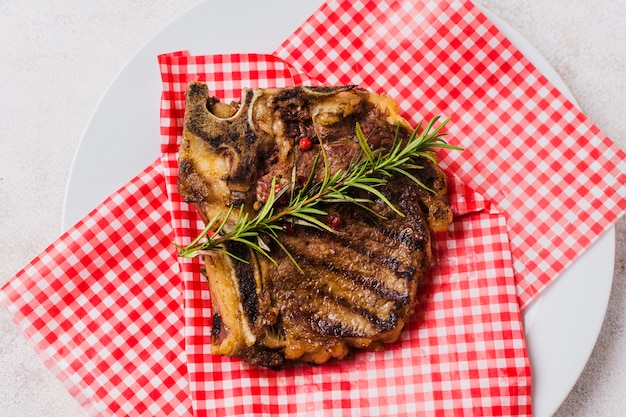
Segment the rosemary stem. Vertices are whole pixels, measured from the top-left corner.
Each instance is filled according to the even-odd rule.
[[[355,189],[363,190],[382,200],[399,215],[404,215],[376,188],[387,183],[387,178],[396,175],[404,175],[429,191],[429,188],[408,171],[421,168],[416,163],[416,158],[425,157],[435,162],[435,148],[462,150],[447,143],[443,138],[442,129],[449,119],[445,120],[432,130],[439,117],[433,117],[420,133],[421,122],[414,130],[408,140],[402,141],[398,138],[399,125],[392,146],[388,151],[372,150],[358,123],[355,128],[361,151],[360,156],[343,171],[331,173],[329,160],[320,137],[321,158],[324,165],[324,176],[321,182],[313,183],[316,166],[315,162],[304,187],[296,193],[294,180],[292,182],[289,202],[275,213],[273,211],[276,201],[274,178],[267,201],[251,220],[241,208],[233,226],[228,230],[224,230],[233,210],[232,206],[225,214],[221,213],[211,220],[201,234],[185,247],[174,244],[179,250],[179,256],[192,257],[214,250],[225,251],[223,244],[229,241],[234,240],[244,243],[273,261],[269,253],[269,248],[260,235],[267,236],[276,242],[285,251],[275,232],[280,229],[280,223],[291,217],[312,226],[331,231],[330,227],[315,217],[326,213],[316,207],[321,202],[352,202],[363,207],[367,199],[354,199],[347,194],[348,190]],[[206,241],[200,242],[214,225],[218,225],[213,236],[209,236]]]

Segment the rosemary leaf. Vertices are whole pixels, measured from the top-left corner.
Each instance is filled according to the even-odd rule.
[[[381,218],[380,214],[374,212],[370,207],[374,199],[378,199],[390,207],[396,214],[403,216],[402,212],[391,203],[379,189],[387,183],[387,179],[397,175],[403,175],[428,191],[433,192],[411,172],[422,168],[416,159],[426,158],[436,163],[435,153],[437,148],[456,150],[463,150],[445,142],[446,133],[442,131],[449,119],[445,119],[438,125],[439,117],[433,117],[423,129],[421,121],[407,140],[400,140],[400,125],[397,126],[394,140],[389,150],[371,149],[363,131],[357,122],[355,131],[361,151],[345,169],[331,173],[329,159],[319,134],[320,153],[314,157],[311,169],[304,184],[297,189],[295,167],[292,171],[291,186],[276,189],[276,178],[272,178],[268,198],[251,220],[251,212],[242,205],[235,216],[233,205],[225,212],[220,212],[209,221],[201,233],[185,247],[175,244],[181,257],[193,257],[207,254],[213,251],[223,252],[240,261],[247,262],[227,252],[223,244],[229,241],[240,242],[276,264],[265,238],[271,239],[285,253],[301,272],[301,268],[279,238],[285,223],[336,233],[324,220],[328,213],[318,205],[330,203],[352,204],[373,217]],[[315,177],[320,160],[323,164],[323,180],[316,182]],[[350,190],[360,190],[368,195],[350,196]],[[286,195],[290,200],[285,204],[276,203]]]

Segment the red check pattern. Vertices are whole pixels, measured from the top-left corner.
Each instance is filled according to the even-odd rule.
[[[86,410],[93,416],[142,416],[151,415],[192,416],[184,348],[181,283],[178,265],[174,261],[173,234],[166,206],[167,196],[160,165],[157,161],[64,234],[5,285],[0,294],[0,301],[13,317],[44,362]]]
[[[388,92],[398,101],[407,118],[415,122],[436,115],[451,116],[450,141],[467,149],[462,153],[443,154],[442,163],[470,186],[496,203],[505,212],[510,235],[520,303],[524,308],[626,211],[626,153],[607,137],[552,85],[470,1],[343,0],[327,2],[276,51],[277,56],[324,84],[356,83],[374,90]]]
[[[432,273],[432,281],[422,289],[423,303],[418,314],[405,331],[402,342],[383,352],[358,353],[353,360],[319,367],[295,366],[276,372],[251,367],[239,360],[212,356],[210,352],[211,318],[210,296],[207,283],[199,273],[199,261],[181,260],[183,274],[187,363],[194,412],[197,416],[292,415],[308,414],[329,415],[428,415],[434,411],[443,415],[530,415],[530,370],[526,352],[504,217],[491,208],[491,204],[452,176],[451,204],[458,217],[449,233],[436,234],[433,250],[439,263]],[[211,96],[241,97],[241,91],[234,90],[228,81],[228,73],[235,71],[242,85],[288,86],[293,84],[289,77],[297,72],[273,57],[242,55],[211,57],[174,53],[159,57],[164,87],[162,107],[163,158],[172,208],[173,225],[181,242],[187,242],[201,231],[202,225],[193,209],[181,201],[176,189],[177,169],[176,156],[181,137],[184,112],[184,94],[189,81],[202,80],[208,84]],[[258,66],[265,68],[266,79],[258,80],[255,73],[240,70]],[[211,62],[210,72],[204,72],[206,62]],[[301,81],[308,78],[299,74]]]

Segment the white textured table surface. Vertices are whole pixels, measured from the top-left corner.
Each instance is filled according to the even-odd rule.
[[[105,2],[70,0],[48,2],[41,0],[0,0],[0,193],[0,286],[60,234],[63,198],[73,156],[91,114],[107,87],[128,60],[157,30],[197,1],[191,0],[109,0]],[[502,0],[476,0],[505,20],[532,43],[563,78],[585,113],[622,148],[626,148],[626,3],[622,0],[526,0],[513,2]],[[579,380],[556,414],[560,417],[626,416],[626,217],[617,224],[616,260],[613,286],[606,317],[593,353]],[[0,313],[0,416],[22,417],[85,416],[84,412],[56,379],[42,365],[3,309]]]

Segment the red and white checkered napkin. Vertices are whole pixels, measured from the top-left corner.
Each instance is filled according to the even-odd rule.
[[[443,157],[442,163],[471,187],[496,203],[506,215],[521,306],[525,307],[626,211],[626,154],[603,134],[549,82],[469,0],[426,1],[402,0],[338,0],[327,2],[302,25],[275,53],[287,62],[325,84],[356,83],[375,90],[387,91],[398,100],[407,117],[414,121],[442,114],[451,117],[450,141],[467,149],[460,155],[455,152]]]
[[[382,352],[360,352],[349,360],[317,367],[291,366],[277,372],[251,367],[239,360],[210,355],[211,311],[208,285],[199,272],[200,261],[180,260],[184,291],[185,343],[193,409],[197,416],[212,415],[234,416],[255,415],[353,415],[358,416],[381,415],[530,415],[530,373],[512,267],[505,218],[478,194],[451,177],[451,203],[457,216],[449,233],[439,233],[434,236],[434,257],[437,261],[431,281],[421,289],[422,302],[415,317],[405,329],[401,341]],[[180,200],[176,187],[177,170],[176,155],[181,134],[184,111],[184,94],[188,82],[195,80],[207,81],[212,95],[229,99],[241,99],[241,86],[291,86],[295,75],[300,82],[314,82],[273,56],[242,54],[211,56],[190,56],[186,52],[159,56],[164,86],[162,107],[163,158],[172,208],[173,225],[179,242],[186,243],[200,232],[202,225],[193,209]],[[233,84],[229,74],[236,74],[237,84]]]
[[[19,326],[44,363],[64,384],[91,416],[144,416],[151,415],[192,416],[184,346],[181,281],[174,248],[171,244],[174,238],[167,207],[167,196],[160,161],[157,161],[59,238],[4,286],[0,292],[0,301]]]

